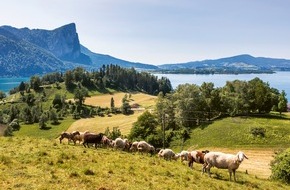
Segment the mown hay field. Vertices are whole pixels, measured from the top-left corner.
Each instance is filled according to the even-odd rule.
[[[113,114],[109,116],[81,119],[77,120],[71,124],[71,125],[67,130],[68,132],[77,131],[88,131],[98,133],[102,132],[103,134],[107,128],[109,128],[111,132],[114,127],[118,127],[120,130],[122,135],[128,135],[133,124],[133,123],[137,121],[137,118],[144,112],[136,112],[133,114],[129,115],[125,115],[121,114],[115,115]]]
[[[151,107],[155,105],[155,102],[157,98],[158,97],[142,93],[131,93],[131,97],[129,99],[129,93],[119,92],[115,93],[111,93],[110,95],[107,94],[90,97],[86,98],[85,100],[85,104],[88,105],[106,107],[110,108],[111,98],[113,98],[114,99],[115,107],[121,107],[122,105],[122,100],[125,95],[126,94],[127,94],[129,101],[129,103],[130,105],[137,104],[141,105],[141,107],[148,108],[153,108]]]
[[[112,93],[109,95],[100,95],[87,98],[86,97],[85,104],[88,105],[106,107],[110,108],[111,99],[113,96],[115,107],[121,107],[123,97],[127,94],[129,101],[129,105],[137,104],[140,106],[140,110],[134,111],[134,114],[127,115],[119,114],[115,115],[115,114],[106,115],[103,117],[96,116],[92,118],[83,118],[75,121],[67,130],[69,132],[77,130],[80,131],[103,132],[108,128],[112,131],[113,127],[118,127],[123,135],[128,135],[133,124],[142,113],[147,110],[152,111],[156,102],[157,97],[150,95],[142,93],[132,93],[130,99],[128,93],[119,92],[117,93]]]

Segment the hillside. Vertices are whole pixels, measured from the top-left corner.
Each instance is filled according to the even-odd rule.
[[[166,161],[155,156],[143,155],[117,151],[103,148],[84,148],[83,146],[75,145],[60,144],[57,140],[48,140],[36,138],[21,137],[7,138],[1,137],[0,140],[1,145],[0,150],[0,172],[1,188],[6,189],[92,189],[113,190],[124,189],[172,189],[256,189],[287,189],[286,185],[266,180],[260,179],[250,174],[246,174],[241,170],[237,170],[237,183],[228,181],[228,173],[224,170],[212,169],[213,174],[211,179],[206,175],[200,175],[200,165],[195,164],[193,170],[178,161]],[[18,150],[21,143],[21,151]]]
[[[87,48],[81,45],[81,50],[82,52],[90,57],[92,61],[92,67],[96,67],[98,68],[102,66],[104,64],[106,65],[111,64],[118,65],[127,68],[134,68],[142,70],[153,70],[158,69],[158,67],[153,65],[140,63],[131,62],[113,57],[113,56],[101,54],[99,53],[95,53],[91,51]]]
[[[23,40],[14,39],[6,37],[1,34],[1,27],[0,29],[0,76],[30,76],[34,74],[41,74],[49,72],[60,71],[65,70],[66,66],[62,61],[58,59],[50,53],[41,49],[34,45],[30,43]]]
[[[254,57],[250,55],[244,54],[235,56],[211,60],[193,61],[185,63],[167,64],[159,65],[160,68],[166,70],[176,70],[180,72],[186,72],[187,69],[193,69],[197,71],[204,72],[229,73],[237,72],[238,73],[248,72],[249,73],[253,72],[257,73],[262,72],[281,71],[290,70],[290,60],[260,57]]]
[[[99,54],[92,52],[87,48],[81,45],[77,31],[75,23],[71,23],[52,30],[36,29],[22,28],[18,29],[11,26],[0,26],[0,76],[31,76],[37,74],[41,75],[45,73],[56,72],[54,71],[62,72],[77,67],[82,67],[89,70],[97,70],[103,65],[116,64],[122,67],[129,68],[133,67],[137,69],[147,70],[148,69],[156,69],[156,66],[138,63],[135,63],[123,60],[107,55]]]

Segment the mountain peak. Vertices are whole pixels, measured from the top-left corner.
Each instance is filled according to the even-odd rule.
[[[76,33],[76,24],[74,23],[71,23],[64,25],[55,29],[54,30],[54,31],[61,30],[68,32]]]

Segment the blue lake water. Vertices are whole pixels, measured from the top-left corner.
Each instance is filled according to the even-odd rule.
[[[178,85],[187,83],[200,85],[204,82],[213,82],[216,87],[223,87],[226,83],[226,81],[241,80],[247,81],[251,80],[256,77],[257,77],[264,81],[269,83],[270,87],[277,88],[280,92],[283,90],[286,92],[288,101],[290,104],[290,72],[277,72],[273,74],[240,74],[236,75],[224,74],[206,75],[186,74],[153,74],[159,77],[164,76],[168,78],[171,82],[173,88],[176,88]],[[19,86],[21,81],[26,82],[30,80],[30,78],[26,77],[18,78],[0,78],[0,90],[4,92],[8,93],[10,89]]]
[[[273,74],[237,74],[239,75],[231,74],[221,74],[207,75],[185,74],[153,74],[156,76],[160,77],[164,76],[168,78],[171,82],[173,88],[175,89],[178,85],[187,83],[191,84],[195,84],[200,86],[203,82],[210,82],[214,83],[215,87],[221,87],[225,86],[226,82],[226,81],[230,81],[239,80],[248,81],[253,79],[257,77],[264,81],[269,83],[270,87],[276,88],[277,89],[281,92],[283,90],[285,91],[287,95],[288,103],[290,103],[290,72],[277,72]]]
[[[7,93],[10,92],[8,91],[14,88],[14,87],[18,87],[21,82],[26,82],[30,80],[30,78],[26,77],[15,77],[11,78],[0,78],[0,91]]]

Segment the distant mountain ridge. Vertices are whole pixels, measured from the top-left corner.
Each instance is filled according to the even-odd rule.
[[[74,22],[52,30],[34,29],[23,28],[19,29],[11,26],[0,26],[0,77],[7,76],[31,76],[37,74],[43,74],[56,71],[61,72],[77,67],[83,67],[89,70],[98,69],[103,65],[114,64],[125,68],[129,68],[133,67],[137,70],[164,71],[191,72],[217,73],[224,72],[234,73],[253,72],[265,72],[290,70],[290,60],[284,59],[278,59],[259,57],[255,57],[246,54],[230,57],[212,60],[194,61],[183,63],[155,65],[133,62],[128,61],[116,58],[112,56],[92,52],[88,48],[81,45]]]
[[[173,64],[166,64],[160,65],[158,66],[162,69],[172,70],[185,69],[211,69],[215,68],[226,69],[230,69],[254,71],[281,71],[285,70],[289,71],[290,69],[290,60],[284,59],[269,58],[261,57],[254,57],[250,55],[246,54],[241,54],[243,55],[239,55],[225,58],[211,60],[195,61],[185,63]]]

